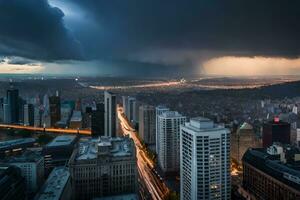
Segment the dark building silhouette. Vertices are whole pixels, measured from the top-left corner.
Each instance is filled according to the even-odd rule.
[[[97,106],[96,110],[93,110],[91,116],[91,125],[92,135],[95,136],[104,136],[104,124],[105,122],[104,117],[105,111],[104,107],[104,103],[98,103]]]
[[[0,199],[3,200],[21,200],[26,199],[26,193],[25,195],[26,189],[25,180],[21,175],[21,171],[19,168],[12,166],[0,166]]]
[[[53,128],[59,120],[60,122],[61,116],[61,106],[60,97],[56,95],[57,96],[50,96],[49,99],[50,117],[51,125]]]
[[[10,123],[12,123],[14,124],[19,122],[19,91],[16,89],[10,89],[8,90],[7,91],[7,102],[9,106],[10,119]]]
[[[32,104],[25,104],[24,107],[24,118],[23,116],[24,125],[33,126],[34,126],[34,105]]]
[[[293,162],[288,162],[287,156],[284,151],[280,151],[274,150],[275,154],[267,153],[265,149],[248,149],[243,157],[243,187],[250,195],[255,197],[255,199],[260,200],[292,200],[300,199],[300,173],[299,166],[296,164],[299,163],[299,152],[293,155]]]
[[[280,121],[279,118],[274,118],[274,120],[266,123],[263,126],[263,147],[265,148],[271,146],[274,142],[278,142],[284,144],[289,144],[290,142],[290,124],[286,122]]]

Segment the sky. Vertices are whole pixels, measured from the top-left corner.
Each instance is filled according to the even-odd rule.
[[[44,73],[51,74],[133,76],[187,76],[205,74],[237,76],[243,75],[265,75],[300,74],[300,14],[299,10],[300,0],[196,0],[108,0],[0,0],[0,73]]]

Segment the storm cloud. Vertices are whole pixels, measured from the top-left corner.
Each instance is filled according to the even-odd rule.
[[[1,26],[0,31],[0,54],[8,56],[18,56],[35,59],[49,60],[70,59],[81,59],[82,55],[79,43],[65,26],[63,20],[64,13],[58,8],[49,6],[48,1],[44,0],[0,0],[0,22]]]
[[[97,63],[106,63],[108,68],[110,67],[127,73],[133,71],[160,71],[161,68],[164,73],[168,71],[189,71],[193,73],[199,69],[199,63],[212,58],[227,56],[234,56],[253,57],[257,56],[272,57],[299,58],[300,52],[300,11],[300,1],[294,0],[287,1],[281,0],[184,0],[55,0],[0,0],[0,55],[9,56],[15,56],[50,62],[55,62],[63,60],[85,60]]]

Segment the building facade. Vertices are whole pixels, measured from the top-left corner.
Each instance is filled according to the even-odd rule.
[[[116,136],[117,132],[117,118],[116,95],[112,93],[106,91],[104,92],[105,108],[105,136],[114,137]]]
[[[230,132],[222,126],[215,125],[210,119],[200,117],[198,118],[193,118],[188,122],[181,126],[180,149],[180,200],[204,200],[209,199],[213,200],[215,199],[230,200],[231,196],[230,158]]]
[[[49,98],[49,102],[50,118],[50,123],[51,127],[55,127],[57,122],[59,122],[61,118],[61,106],[60,97],[56,95],[57,96],[50,96]]]
[[[266,149],[259,148],[247,150],[243,157],[243,188],[252,195],[258,200],[289,200],[300,199],[300,170],[299,165],[297,165],[295,161],[299,162],[300,155],[298,152],[298,156],[293,155],[294,161],[290,163],[286,161],[286,156],[282,148],[280,151],[280,147],[276,146],[272,146],[268,149],[272,151],[267,152]]]
[[[91,127],[92,135],[95,136],[104,136],[105,132],[104,128],[105,122],[105,118],[104,120],[105,114],[105,107],[104,103],[98,103],[96,106],[96,110],[91,111]]]
[[[164,112],[169,111],[169,108],[168,108],[164,106],[160,105],[156,107],[156,153],[160,152],[159,151],[159,145],[158,147],[159,141],[159,136],[158,132],[159,128],[158,117],[160,115]]]
[[[270,121],[264,124],[263,127],[263,147],[266,148],[270,146],[274,143],[279,142],[283,144],[290,144],[290,140],[291,130],[290,124],[286,122],[280,121],[279,118],[275,117],[273,121]]]
[[[158,116],[159,131],[158,129],[159,141],[158,145],[159,147],[159,152],[157,153],[158,159],[158,163],[161,170],[165,173],[175,173],[179,172],[179,166],[180,154],[179,150],[180,144],[180,125],[184,124],[186,120],[186,117],[182,115],[175,111],[167,111]]]
[[[44,184],[36,195],[34,199],[35,200],[70,200],[72,196],[71,193],[71,187],[70,174],[68,168],[64,167],[55,167]]]
[[[69,162],[72,184],[72,194],[74,195],[74,199],[91,199],[98,197],[121,194],[134,193],[137,191],[137,170],[135,146],[132,140],[128,137],[114,138],[103,136],[99,138],[84,138],[80,140],[79,146],[73,153]]]
[[[139,107],[139,134],[140,138],[144,141],[145,144],[150,145],[155,145],[156,140],[155,139],[155,126],[156,122],[155,107],[147,105],[143,105]]]

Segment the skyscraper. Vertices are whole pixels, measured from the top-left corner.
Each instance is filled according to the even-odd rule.
[[[289,144],[290,142],[290,132],[291,132],[290,128],[290,124],[286,122],[280,121],[278,117],[275,117],[273,121],[268,122],[263,125],[263,147],[266,148],[270,146],[275,142],[278,142],[284,144]]]
[[[30,126],[34,126],[35,116],[35,112],[33,104],[25,104],[24,107],[24,125]]]
[[[159,145],[159,150],[157,154],[158,156],[158,162],[159,166],[161,169],[165,174],[170,173],[178,173],[179,171],[179,159],[180,131],[180,125],[185,123],[186,119],[186,117],[182,116],[182,115],[175,111],[167,111],[158,116],[158,120],[159,130],[158,129],[159,140],[158,147]]]
[[[159,145],[158,147],[159,141],[158,129],[159,130],[158,116],[164,112],[169,111],[169,108],[168,108],[164,106],[160,105],[156,107],[156,153],[160,152],[159,151]]]
[[[135,113],[134,110],[135,112],[135,107],[134,109],[136,100],[134,97],[129,97],[128,100],[128,110],[127,114],[128,113],[127,117],[130,122],[133,122],[134,117]]]
[[[18,123],[19,121],[19,91],[16,89],[11,89],[7,90],[7,103],[9,107],[10,119],[10,123]]]
[[[155,113],[155,107],[147,105],[143,105],[139,107],[139,134],[141,139],[148,145],[154,145],[156,141],[155,140],[155,122],[156,118]]]
[[[116,95],[107,91],[104,92],[105,108],[105,135],[107,136],[114,137],[116,136],[117,128],[116,104]]]
[[[200,117],[191,119],[190,121],[181,127],[180,132],[180,190],[180,200],[196,200],[216,199],[229,200],[231,192],[230,163],[230,132],[222,126],[215,125],[210,119]]]
[[[59,120],[60,122],[61,116],[61,106],[60,97],[58,96],[50,96],[49,99],[50,116],[51,127],[54,127]]]
[[[104,103],[98,103],[96,106],[96,110],[93,110],[91,114],[91,127],[92,135],[95,136],[104,136],[105,131],[104,130],[104,125],[105,121],[104,118],[105,112],[104,107],[105,107]]]

